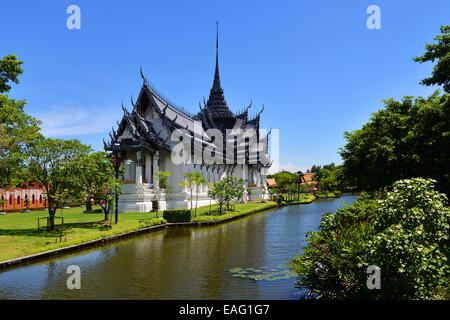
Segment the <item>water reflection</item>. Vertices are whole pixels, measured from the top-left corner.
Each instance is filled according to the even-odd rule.
[[[15,299],[296,299],[295,278],[257,281],[247,278],[233,277],[229,270],[235,268],[256,268],[264,266],[271,268],[288,262],[290,258],[300,253],[305,244],[306,233],[317,229],[323,214],[333,211],[342,206],[342,199],[349,203],[353,202],[355,196],[346,196],[341,199],[321,200],[308,205],[292,206],[253,215],[221,225],[205,227],[181,227],[168,229],[64,257],[14,269],[0,273],[0,298]],[[67,267],[72,264],[79,265],[81,269],[81,290],[68,290],[66,286],[67,274]]]

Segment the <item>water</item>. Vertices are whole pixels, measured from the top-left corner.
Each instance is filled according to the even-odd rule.
[[[355,196],[344,196],[340,199],[320,200],[308,205],[291,206],[260,213],[217,226],[201,227],[182,227],[172,228],[104,246],[16,268],[0,273],[0,299],[180,299],[298,299],[298,290],[295,286],[296,277],[271,281],[236,277],[228,270],[235,268],[271,268],[288,269],[287,264],[292,257],[298,255],[306,244],[305,239],[307,232],[317,230],[323,214],[334,211],[344,205],[343,200],[348,204],[354,202]],[[67,290],[66,280],[70,276],[66,272],[69,265],[78,265],[81,270],[81,290]]]

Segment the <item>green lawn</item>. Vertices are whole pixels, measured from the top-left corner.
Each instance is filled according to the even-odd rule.
[[[64,227],[62,234],[63,242],[59,242],[61,230],[58,226],[54,232],[48,232],[41,226],[41,230],[37,230],[37,217],[48,217],[48,211],[33,211],[29,213],[10,213],[6,215],[0,215],[0,261],[7,260],[85,242],[135,230],[166,222],[161,219],[155,219],[155,213],[120,213],[118,225],[113,224],[111,230],[103,224],[104,214],[100,212],[100,207],[93,207],[96,213],[84,214],[84,206],[68,209],[63,209]],[[235,204],[235,212],[226,211],[222,216],[215,215],[209,216],[209,206],[198,208],[197,213],[197,218],[193,218],[192,221],[215,221],[276,205],[274,202],[260,203]],[[212,211],[217,210],[218,205],[212,205]],[[55,219],[55,224],[60,225],[60,219]],[[57,216],[61,216],[61,210],[57,210]],[[161,212],[158,217],[163,217]]]
[[[84,208],[80,207],[68,209],[63,209],[62,213],[64,217],[64,231],[62,232],[63,242],[59,242],[60,228],[52,232],[48,232],[42,226],[45,220],[41,220],[41,227],[38,231],[37,224],[37,217],[48,217],[48,212],[44,211],[33,211],[29,213],[10,213],[6,215],[0,215],[0,261],[7,260],[49,250],[81,243],[130,231],[135,230],[165,221],[159,221],[155,219],[155,213],[127,213],[119,214],[119,223],[110,229],[101,222],[104,218],[104,213],[97,213],[83,214]],[[55,224],[60,224],[60,219],[55,219]],[[61,216],[61,210],[58,210],[56,216]],[[95,211],[100,212],[99,207],[94,207]]]

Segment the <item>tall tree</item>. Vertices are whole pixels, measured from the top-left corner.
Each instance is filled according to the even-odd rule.
[[[40,122],[24,112],[25,100],[18,100],[10,99],[7,94],[0,94],[0,187],[10,186],[14,179],[15,173],[20,170],[26,159],[29,148],[40,138],[39,127]],[[11,88],[8,84],[10,80],[15,83],[19,83],[18,76],[23,73],[21,67],[22,61],[17,61],[17,57],[13,55],[9,55],[0,60],[0,93],[7,93]]]
[[[83,191],[81,187],[80,179],[82,176],[82,169],[79,164],[81,159],[87,155],[91,151],[90,147],[82,144],[77,140],[62,140],[46,138],[40,140],[31,151],[30,170],[44,186],[46,190],[48,204],[49,222],[49,229],[53,230],[55,227],[54,219],[56,211],[69,196],[80,197]]]
[[[391,184],[397,180],[414,177],[433,178],[438,181],[438,189],[450,195],[450,158],[448,154],[450,147],[450,95],[439,96],[437,92],[427,99],[421,97],[417,98],[405,97],[401,102],[391,99],[384,101],[386,107],[373,114],[369,122],[359,129],[351,133],[345,132],[346,145],[341,149],[340,154],[344,161],[342,170],[345,177],[351,185],[355,185],[362,190],[375,190]]]
[[[96,152],[79,158],[78,164],[81,174],[79,181],[81,189],[83,190],[86,196],[86,203],[91,201],[91,199],[100,204],[105,215],[105,222],[109,217],[111,199],[113,200],[116,187],[119,191],[120,189],[121,182],[115,180],[115,171],[111,161],[107,158],[107,154],[104,152]]]
[[[191,196],[190,200],[191,204],[191,211],[193,208],[193,195],[194,189],[196,192],[196,201],[194,217],[196,217],[197,213],[198,196],[200,191],[200,187],[204,184],[206,183],[206,179],[204,178],[200,172],[191,171],[184,174],[184,176],[185,180],[180,183],[179,185],[181,189],[186,188],[190,191]]]
[[[422,63],[430,61],[434,63],[437,59],[437,64],[433,67],[433,71],[431,77],[423,79],[420,83],[428,86],[433,85],[442,85],[444,89],[447,93],[450,93],[450,25],[446,25],[440,27],[441,34],[434,38],[437,42],[436,44],[427,44],[425,47],[426,51],[423,56],[417,57],[412,60]]]

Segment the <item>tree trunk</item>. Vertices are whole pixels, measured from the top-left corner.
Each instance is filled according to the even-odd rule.
[[[198,199],[198,193],[197,191],[196,200],[196,204],[194,217],[197,217],[197,213]]]
[[[91,197],[87,197],[85,204],[86,210],[87,213],[91,213],[92,211],[92,206]]]
[[[101,206],[103,211],[104,211],[105,217],[105,219],[103,220],[108,221],[109,219],[109,202],[107,201],[105,201],[105,205],[103,206]]]
[[[55,224],[54,219],[56,211],[56,207],[55,209],[50,209],[49,207],[49,216],[48,220],[49,222],[47,226],[47,229],[50,231],[55,229]]]

